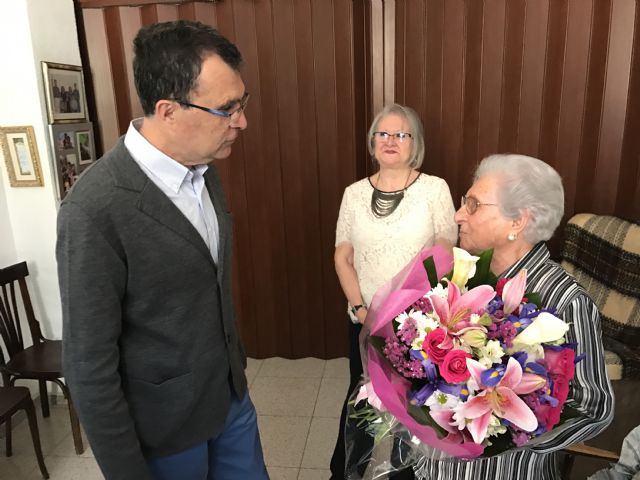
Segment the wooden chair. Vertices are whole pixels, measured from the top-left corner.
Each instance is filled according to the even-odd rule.
[[[16,380],[23,379],[38,380],[43,417],[49,417],[49,406],[46,382],[53,382],[59,385],[68,403],[72,432],[76,453],[81,455],[84,451],[79,422],[68,388],[62,380],[62,341],[48,340],[43,337],[39,324],[35,317],[26,282],[28,271],[25,261],[0,270],[0,332],[8,357],[6,362],[0,350],[0,372],[5,386],[13,386]],[[33,345],[25,349],[21,326],[20,311],[18,307],[17,290],[19,290]],[[7,431],[12,427],[10,418],[7,422]]]
[[[7,422],[10,423],[11,417],[19,410],[25,410],[29,425],[39,468],[43,478],[48,479],[49,475],[45,465],[41,447],[36,415],[32,399],[28,388],[24,387],[6,387],[0,387],[0,424]],[[12,443],[11,429],[8,427],[6,435],[6,454],[8,458],[12,455]]]

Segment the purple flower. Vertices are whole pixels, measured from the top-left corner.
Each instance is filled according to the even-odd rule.
[[[423,298],[418,299],[415,303],[410,306],[415,310],[421,311],[425,313],[432,313],[433,309],[431,302],[426,298],[422,297]]]
[[[401,328],[397,332],[396,334],[399,339],[408,346],[411,346],[412,342],[418,337],[418,331],[415,319],[408,317],[404,322]]]

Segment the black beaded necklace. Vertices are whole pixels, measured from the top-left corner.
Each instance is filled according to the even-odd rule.
[[[412,170],[409,170],[409,174],[402,190],[391,192],[385,192],[377,189],[378,182],[381,174],[379,172],[374,186],[373,184],[373,190],[371,200],[371,209],[374,215],[378,218],[384,218],[392,214],[397,208],[404,197],[411,175]]]

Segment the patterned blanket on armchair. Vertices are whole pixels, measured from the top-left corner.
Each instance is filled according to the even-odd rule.
[[[571,218],[565,228],[562,266],[575,276],[577,280],[587,291],[600,310],[602,319],[603,339],[606,349],[618,355],[622,362],[624,377],[640,378],[640,225],[626,221],[616,217],[587,214],[578,214]]]

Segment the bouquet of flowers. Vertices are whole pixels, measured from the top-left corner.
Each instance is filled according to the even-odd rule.
[[[419,449],[420,455],[469,459],[497,454],[529,443],[558,424],[568,395],[569,383],[574,376],[575,345],[565,343],[566,323],[555,316],[554,308],[541,308],[539,297],[534,293],[525,293],[527,274],[523,269],[514,278],[498,280],[489,270],[492,251],[475,256],[454,247],[453,270],[442,278],[441,273],[451,270],[451,256],[438,247],[423,252],[387,285],[376,294],[366,324],[368,329],[366,365],[370,380],[361,386],[353,403],[362,406],[352,416],[379,437],[400,428]]]

